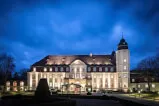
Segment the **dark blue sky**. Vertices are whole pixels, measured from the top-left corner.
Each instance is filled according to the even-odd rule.
[[[0,48],[1,52],[6,52],[14,56],[16,63],[16,69],[18,70],[21,68],[25,67],[29,68],[31,64],[39,60],[45,56],[51,54],[88,54],[91,52],[94,54],[110,54],[112,51],[117,49],[117,45],[121,39],[122,31],[125,38],[129,45],[131,56],[131,69],[134,68],[139,61],[144,58],[155,54],[159,48],[159,0],[78,0],[80,1],[74,0],[0,0]]]

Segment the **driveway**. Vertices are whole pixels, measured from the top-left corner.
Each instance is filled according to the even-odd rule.
[[[106,100],[92,99],[74,99],[72,100],[76,100],[77,105],[75,106],[122,106],[120,103],[112,100]]]

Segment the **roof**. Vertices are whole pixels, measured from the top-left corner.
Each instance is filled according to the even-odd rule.
[[[39,61],[33,64],[32,66],[46,66],[50,65],[48,66],[53,65],[53,66],[56,65],[70,65],[73,61],[77,60],[81,60],[82,61],[86,64],[90,65],[91,64],[96,64],[101,65],[108,64],[115,65],[115,56],[111,55],[91,55],[93,56],[87,55],[49,55],[45,57]]]

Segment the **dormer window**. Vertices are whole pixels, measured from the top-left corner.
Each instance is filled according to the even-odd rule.
[[[56,68],[55,66],[55,72],[59,71],[58,70],[57,66]]]
[[[89,68],[88,66],[88,72],[92,71],[91,70],[90,66]]]
[[[69,67],[66,67],[66,71],[68,72],[69,71]]]
[[[44,72],[48,71],[47,70],[46,66],[45,68],[44,66]]]
[[[102,71],[102,67],[100,67],[99,69],[100,73]]]
[[[59,71],[63,72],[63,67],[59,68],[62,70]]]
[[[106,67],[105,66],[105,71],[108,72],[108,68]]]
[[[96,67],[93,67],[93,71],[96,72]]]
[[[114,68],[112,66],[110,70],[112,73],[114,70]]]

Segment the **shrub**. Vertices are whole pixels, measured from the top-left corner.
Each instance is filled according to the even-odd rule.
[[[39,83],[38,84],[37,88],[35,92],[35,98],[38,99],[46,99],[51,96],[50,95],[49,87],[47,81],[47,79],[40,79]]]

